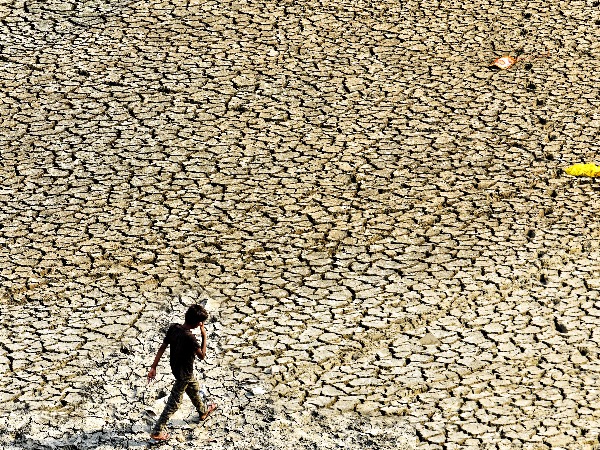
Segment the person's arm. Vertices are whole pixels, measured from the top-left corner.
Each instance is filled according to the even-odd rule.
[[[156,369],[160,360],[166,349],[168,345],[169,344],[163,343],[159,348],[156,356],[154,361],[148,374],[148,382],[149,382],[155,379],[156,373]]]
[[[204,327],[204,323],[200,323],[200,329],[202,336],[202,341],[201,348],[196,349],[196,355],[199,359],[203,360],[206,356],[207,346],[207,338],[206,331]]]

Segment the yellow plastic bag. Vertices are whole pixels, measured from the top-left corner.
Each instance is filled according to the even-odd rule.
[[[568,175],[577,176],[582,176],[595,177],[600,176],[600,167],[592,163],[586,164],[576,164],[571,166],[564,169]]]

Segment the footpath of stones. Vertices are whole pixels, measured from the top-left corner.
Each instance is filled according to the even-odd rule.
[[[0,449],[76,448],[113,449],[146,447],[148,429],[160,411],[172,382],[164,359],[156,383],[147,386],[145,376],[168,323],[180,320],[187,304],[204,300],[211,313],[209,358],[197,368],[211,396],[221,405],[218,414],[199,426],[187,402],[173,419],[170,448],[261,448],[578,449],[599,447],[598,289],[600,281],[597,181],[565,176],[563,166],[596,159],[600,121],[598,87],[600,12],[598,2],[359,2],[39,1],[0,1]],[[489,62],[502,54],[532,56],[506,71],[493,71]]]

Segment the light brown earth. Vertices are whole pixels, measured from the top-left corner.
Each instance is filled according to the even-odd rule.
[[[573,163],[598,161],[600,118],[600,2],[450,1],[262,1],[0,0],[0,449],[144,449],[149,428],[162,407],[171,383],[167,359],[162,361],[157,382],[147,387],[145,376],[168,323],[181,320],[187,304],[206,300],[211,313],[209,358],[196,369],[220,409],[204,426],[196,426],[189,402],[173,419],[171,448],[260,449],[407,448],[430,449],[581,449],[599,446],[600,343],[598,181],[566,176],[561,169]],[[491,70],[490,62],[501,55],[528,56],[506,72]]]

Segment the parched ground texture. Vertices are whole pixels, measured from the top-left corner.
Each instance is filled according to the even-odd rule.
[[[158,380],[147,387],[145,377],[168,322],[180,321],[187,304],[204,300],[211,311],[209,357],[197,370],[220,411],[203,426],[197,426],[189,403],[173,418],[171,448],[260,448],[577,449],[597,447],[600,428],[598,344],[600,340],[599,184],[593,179],[568,177],[561,169],[573,163],[597,161],[600,120],[600,2],[568,1],[398,1],[0,0],[0,447],[4,449],[88,448],[105,449],[141,448],[172,384],[166,358],[160,363]],[[509,70],[492,70],[489,63],[501,55],[526,56]]]

